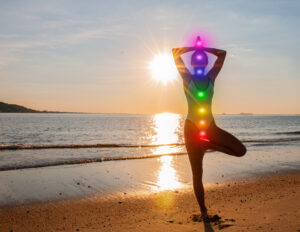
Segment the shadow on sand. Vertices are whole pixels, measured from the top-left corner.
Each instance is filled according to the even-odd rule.
[[[214,232],[213,228],[211,226],[210,222],[206,222],[202,223],[204,224],[204,231],[207,232]]]
[[[233,219],[227,219],[221,220],[221,217],[217,216],[219,215],[209,216],[210,217],[206,220],[203,220],[200,215],[196,214],[194,215],[191,216],[191,217],[194,222],[203,222],[204,230],[206,232],[214,232],[213,226],[217,227],[218,229],[219,230],[220,230],[233,226],[233,224],[228,224],[228,222],[235,222],[235,220]]]

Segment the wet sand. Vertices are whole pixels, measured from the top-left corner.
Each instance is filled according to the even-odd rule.
[[[94,197],[79,199],[54,201],[10,207],[1,207],[0,212],[0,231],[152,231],[217,231],[221,230],[228,231],[299,231],[300,227],[300,172],[295,173],[279,174],[247,180],[206,187],[206,200],[210,215],[216,215],[212,221],[208,223],[199,222],[197,217],[198,207],[191,188],[147,194],[138,194],[134,196],[130,194],[116,195],[109,198]]]
[[[165,190],[186,188],[191,189],[192,185],[192,175],[189,160],[187,155],[180,156],[166,156],[155,158],[114,161],[73,165],[66,165],[49,167],[4,171],[0,171],[0,208],[6,206],[11,206],[32,203],[41,203],[46,201],[61,200],[69,200],[73,198],[85,198],[96,195],[102,198],[112,195],[117,195],[126,192],[126,196],[139,194],[144,192],[149,193]],[[204,168],[203,181],[205,185],[236,181],[261,176],[289,171],[295,171],[300,170],[299,153],[299,147],[289,148],[289,155],[285,156],[281,155],[285,152],[285,147],[278,147],[274,153],[261,151],[250,147],[248,155],[238,158],[215,152],[206,154],[204,161]],[[52,155],[55,153],[51,153],[47,155]]]

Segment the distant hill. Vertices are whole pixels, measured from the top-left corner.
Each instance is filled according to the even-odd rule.
[[[18,105],[14,104],[10,104],[2,102],[0,102],[0,113],[76,113],[74,114],[79,113],[81,112],[69,112],[53,111],[49,111],[45,110],[41,111],[35,110]]]
[[[13,113],[34,113],[45,112],[43,111],[39,111],[27,108],[19,105],[13,104],[9,104],[2,102],[0,102],[0,112]]]

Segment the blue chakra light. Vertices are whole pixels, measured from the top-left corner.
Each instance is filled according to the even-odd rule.
[[[196,70],[196,75],[198,76],[202,76],[203,74],[203,69],[199,68],[197,69]]]

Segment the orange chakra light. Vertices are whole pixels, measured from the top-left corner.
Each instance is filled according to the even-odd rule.
[[[205,120],[200,120],[199,124],[200,122],[200,125],[205,125]]]

